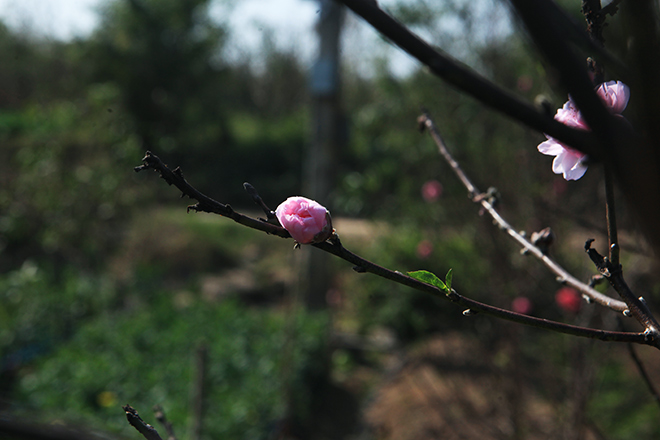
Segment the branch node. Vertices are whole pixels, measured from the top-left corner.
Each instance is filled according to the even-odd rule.
[[[353,270],[358,273],[365,273],[366,271],[366,269],[364,267],[355,265],[357,266],[353,266]]]
[[[473,316],[479,313],[477,312],[476,312],[471,309],[467,309],[463,311],[462,314],[467,317]]]

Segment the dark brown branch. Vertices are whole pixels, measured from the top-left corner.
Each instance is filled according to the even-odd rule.
[[[660,395],[651,380],[642,362],[639,358],[633,345],[631,344],[627,344],[630,356],[635,364],[638,371],[642,377],[649,391],[658,405],[660,405]]]
[[[511,93],[499,87],[462,64],[443,53],[434,49],[377,6],[377,2],[370,0],[339,0],[365,20],[392,42],[430,68],[432,72],[454,86],[475,98],[484,104],[536,130],[547,134],[569,145],[594,157],[599,157],[600,153],[596,140],[591,133],[570,128],[562,124]]]
[[[469,179],[456,160],[452,156],[432,119],[427,113],[419,117],[419,127],[427,129],[437,146],[440,154],[447,161],[451,168],[467,189],[473,202],[480,204],[487,213],[491,216],[498,227],[510,236],[526,251],[540,260],[555,274],[561,282],[576,289],[597,303],[621,312],[627,309],[626,303],[614,299],[602,294],[574,277],[565,269],[545,254],[541,249],[519,233],[497,212],[487,198],[479,196],[480,192]]]
[[[258,230],[285,238],[289,238],[291,236],[284,228],[240,214],[233,210],[230,205],[222,204],[199,192],[184,179],[182,171],[177,167],[173,172],[155,155],[148,150],[142,160],[143,165],[134,168],[135,172],[139,172],[148,169],[152,169],[158,172],[163,179],[170,185],[176,187],[186,196],[199,202],[188,207],[189,212],[190,211],[215,213],[230,218],[236,222]]]
[[[162,440],[155,428],[142,420],[137,411],[129,405],[126,405],[122,407],[125,411],[128,422],[139,432],[144,436],[146,440]]]
[[[643,333],[619,332],[606,331],[576,326],[517,313],[479,302],[460,295],[453,289],[449,294],[445,294],[442,290],[397,271],[392,271],[367,260],[351,252],[342,246],[337,237],[329,241],[312,245],[337,256],[355,265],[354,270],[361,273],[368,272],[407,286],[430,294],[440,298],[446,299],[471,311],[471,314],[481,313],[517,323],[571,335],[606,341],[613,341],[622,342],[627,341],[652,345],[648,338],[645,338]]]
[[[647,305],[643,297],[636,297],[623,278],[622,268],[620,264],[615,265],[608,259],[599,254],[591,245],[594,240],[590,239],[585,244],[585,250],[601,274],[607,279],[610,284],[626,303],[631,314],[645,329],[650,338],[660,340],[660,326],[655,319]]]
[[[163,408],[159,405],[154,406],[154,415],[158,421],[162,424],[166,431],[168,435],[168,440],[177,440],[174,431],[172,423],[166,418]]]
[[[397,271],[392,271],[367,260],[351,252],[342,246],[339,238],[335,233],[330,240],[311,245],[337,256],[354,265],[354,270],[359,273],[368,272],[455,303],[464,307],[474,313],[481,313],[518,323],[571,335],[606,341],[628,342],[653,345],[657,342],[644,333],[620,332],[613,332],[575,326],[517,313],[489,305],[464,297],[453,290],[448,294],[437,288]],[[227,217],[240,219],[239,223],[249,227],[271,233],[271,228],[282,229],[266,223],[258,221],[231,210]],[[145,158],[150,157],[149,162],[140,167],[136,167],[136,171],[156,167],[167,181],[170,175],[169,169],[154,155],[149,152]],[[181,178],[171,179],[171,182],[185,194],[199,195],[203,200],[212,200],[200,193]],[[209,210],[205,212],[219,213],[214,210]],[[228,206],[212,201],[222,207]],[[180,170],[176,176],[182,176]]]

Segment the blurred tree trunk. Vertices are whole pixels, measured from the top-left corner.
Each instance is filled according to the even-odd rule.
[[[335,183],[336,160],[338,155],[343,123],[340,102],[340,71],[339,66],[340,36],[343,13],[343,7],[331,0],[320,0],[320,14],[316,29],[319,37],[319,50],[317,59],[313,67],[310,82],[313,115],[311,131],[312,138],[305,162],[304,173],[304,194],[329,208],[328,204],[331,191]],[[317,252],[310,247],[303,247],[300,280],[301,293],[307,308],[314,310],[326,308],[326,294],[330,285],[330,274],[328,268],[329,254]]]

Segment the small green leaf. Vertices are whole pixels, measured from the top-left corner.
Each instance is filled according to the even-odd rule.
[[[447,287],[443,281],[434,274],[430,272],[423,270],[408,272],[409,276],[423,282],[434,286],[444,291],[445,293],[449,291]]]
[[[453,270],[454,269],[450,268],[447,273],[445,280],[445,283],[448,291],[451,291],[452,282],[453,274]]]

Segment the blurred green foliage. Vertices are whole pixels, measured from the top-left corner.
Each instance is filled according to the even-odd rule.
[[[116,88],[109,84],[100,84],[88,89],[80,99],[28,105],[23,109],[0,113],[0,138],[3,144],[0,163],[0,224],[3,252],[0,263],[5,268],[17,265],[27,258],[46,258],[54,264],[71,261],[81,268],[97,268],[103,263],[105,254],[113,249],[120,237],[117,227],[130,216],[131,207],[150,193],[138,191],[130,167],[141,153],[130,120],[117,115]]]
[[[129,403],[140,411],[146,420],[152,419],[148,412],[154,404],[162,404],[168,417],[181,434],[189,424],[195,407],[190,397],[195,375],[196,350],[203,345],[208,349],[205,388],[209,416],[204,421],[205,438],[266,438],[287,415],[289,393],[295,393],[302,409],[309,397],[302,381],[310,372],[322,370],[327,322],[325,316],[263,309],[248,309],[231,301],[213,305],[198,301],[185,305],[168,295],[161,295],[156,299],[127,313],[108,313],[78,329],[75,335],[58,349],[56,354],[39,360],[20,380],[16,396],[24,402],[25,410],[61,409],[55,414],[65,420],[84,420],[90,425],[98,423],[119,432],[131,432],[121,415],[120,404]]]

